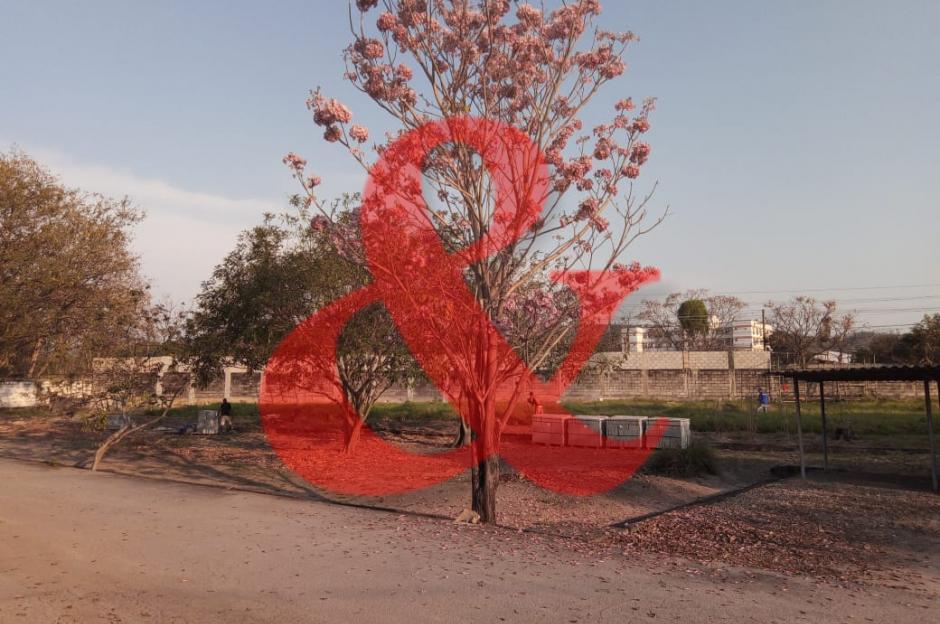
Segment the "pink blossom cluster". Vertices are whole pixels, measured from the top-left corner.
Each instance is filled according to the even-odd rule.
[[[348,123],[352,117],[351,111],[344,105],[335,99],[323,97],[318,91],[308,101],[308,108],[314,111],[314,120],[317,125],[324,126],[329,126],[338,123]]]
[[[595,73],[606,79],[611,79],[619,76],[624,73],[626,66],[619,54],[614,51],[614,45],[608,44],[587,52],[578,53],[575,57],[576,62],[585,74]]]
[[[364,17],[351,45],[345,50],[346,78],[403,123],[403,130],[416,127],[436,116],[482,115],[522,129],[541,141],[540,147],[550,168],[552,190],[558,195],[578,191],[577,209],[570,214],[557,215],[563,225],[585,226],[600,234],[611,226],[602,213],[617,202],[621,188],[638,178],[651,153],[650,144],[640,139],[650,130],[649,116],[655,105],[651,99],[638,106],[629,96],[616,100],[611,121],[585,132],[578,115],[601,85],[623,74],[627,67],[622,58],[628,44],[637,39],[632,32],[614,33],[593,27],[601,8],[599,0],[571,0],[550,11],[536,1],[484,0],[386,0],[371,20],[366,15],[379,6],[378,0],[357,0],[356,6]],[[358,147],[370,139],[366,127],[350,124],[353,115],[346,106],[317,92],[307,102],[327,141],[341,143],[364,165],[364,152]],[[462,162],[444,148],[431,155],[427,165],[435,170],[453,172]],[[434,94],[421,99],[414,84],[416,75],[434,84]],[[379,155],[385,154],[387,143],[373,147]]]
[[[299,180],[308,194],[305,205],[312,203],[312,192],[315,187],[320,185],[322,181],[319,176],[312,174],[305,177],[305,172],[307,161],[295,153],[289,152],[281,161],[290,168],[295,178]]]
[[[414,106],[417,101],[417,93],[408,85],[414,76],[412,70],[404,64],[393,65],[384,61],[384,46],[379,40],[366,37],[359,37],[354,44],[346,49],[346,59],[351,68],[345,75],[349,79],[373,99],[404,109]],[[379,18],[379,28],[390,20]],[[394,24],[398,24],[391,14],[385,13],[382,17],[389,16]],[[400,25],[393,28],[402,28]]]
[[[514,342],[523,342],[527,336],[538,336],[568,319],[576,319],[578,312],[577,301],[563,290],[548,284],[534,284],[532,286],[514,293],[506,299],[502,307],[495,316],[494,323],[503,335]]]
[[[616,113],[611,123],[598,125],[592,129],[593,145],[590,158],[582,155],[567,161],[561,157],[562,151],[574,134],[570,126],[563,128],[547,152],[549,160],[555,167],[555,190],[561,192],[573,185],[579,190],[589,192],[599,205],[617,196],[622,179],[634,180],[640,175],[641,167],[647,162],[651,152],[651,146],[639,138],[650,129],[649,116],[654,107],[654,101],[650,99],[645,101],[635,116],[629,116],[635,109],[632,99],[626,98],[617,102],[614,107]],[[609,225],[604,219],[592,218],[583,210],[583,202],[578,212],[563,221],[563,225],[588,220],[596,231],[605,231]],[[581,136],[577,140],[586,144],[589,138]],[[593,172],[593,180],[587,177]]]
[[[643,142],[637,142],[632,148],[630,154],[630,161],[638,166],[645,164],[649,156],[651,149],[650,144]]]
[[[369,135],[368,131],[364,126],[358,125],[352,125],[349,131],[349,135],[355,140],[360,143],[363,143],[368,140]]]
[[[588,85],[616,77],[624,71],[620,48],[635,37],[630,33],[610,33],[598,31],[595,48],[577,53],[572,52],[572,43],[586,31],[587,23],[600,13],[600,4],[595,0],[578,0],[552,11],[546,16],[540,8],[524,2],[516,4],[515,24],[504,21],[511,9],[510,0],[480,0],[475,3],[463,0],[398,0],[389,3],[377,19],[376,26],[386,45],[363,34],[347,49],[348,77],[367,94],[379,101],[406,110],[416,105],[416,95],[409,83],[411,77],[384,60],[384,48],[393,45],[401,52],[412,54],[424,73],[443,73],[477,65],[473,80],[462,84],[468,98],[481,100],[481,107],[507,121],[522,121],[529,109],[540,104],[536,95],[541,85],[548,85],[559,73],[578,72],[578,84]],[[377,3],[366,2],[357,5],[365,13]]]
[[[382,58],[385,53],[385,49],[381,41],[373,38],[363,37],[358,39],[353,45],[353,50],[365,59],[372,60]]]
[[[282,160],[283,163],[288,166],[297,174],[302,174],[307,164],[307,161],[298,155],[290,151]]]

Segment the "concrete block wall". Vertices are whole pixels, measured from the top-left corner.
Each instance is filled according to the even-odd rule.
[[[711,352],[689,352],[687,355],[687,364],[686,368],[697,369],[725,369],[729,368],[729,353],[721,351],[715,351]]]
[[[792,384],[766,374],[770,368],[770,353],[745,351],[685,352],[655,352],[650,351],[608,358],[604,366],[585,369],[576,381],[565,390],[564,398],[583,401],[645,398],[657,400],[691,400],[756,399],[759,387],[769,391],[773,400],[794,398]],[[223,375],[204,388],[192,387],[180,400],[192,404],[217,403],[225,396],[234,401],[256,401],[260,389],[261,375],[258,371],[250,374],[242,367],[228,366]],[[833,398],[862,399],[922,399],[923,385],[919,382],[865,382],[827,385],[827,396]],[[445,400],[434,384],[419,381],[409,384],[398,384],[389,389],[380,400],[384,402],[428,402]],[[32,381],[0,381],[0,407],[27,407],[35,405],[41,396]],[[59,394],[71,392],[82,394],[85,382],[64,382],[60,380],[42,381],[42,389],[54,388]],[[801,393],[808,401],[818,397],[818,384],[802,384]]]
[[[759,369],[768,370],[770,367],[771,357],[771,353],[767,351],[733,351],[734,367],[738,369]]]
[[[619,367],[626,369],[655,370],[654,369],[683,369],[683,352],[667,351],[658,352],[652,351],[651,352],[631,353],[624,354],[623,360]]]

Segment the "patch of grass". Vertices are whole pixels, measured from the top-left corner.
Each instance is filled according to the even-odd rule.
[[[717,458],[712,448],[699,441],[693,441],[687,448],[683,449],[670,448],[657,450],[652,453],[644,466],[644,471],[650,474],[654,474],[687,478],[700,476],[708,474],[713,475],[718,473],[718,463]]]
[[[748,423],[755,418],[758,433],[795,433],[795,407],[794,403],[772,404],[767,414],[754,415],[756,404],[752,401],[681,401],[615,400],[591,402],[565,402],[566,409],[577,414],[660,416],[689,419],[692,431],[721,433],[747,431]],[[926,436],[926,420],[921,401],[878,400],[874,401],[848,401],[827,403],[827,416],[830,433],[840,427],[850,427],[857,436]],[[418,402],[386,403],[375,404],[371,416],[376,419],[399,422],[418,422],[456,419],[456,414],[448,402]],[[233,419],[237,427],[259,426],[260,422],[257,405],[252,403],[233,403]],[[809,401],[803,404],[802,417],[804,433],[821,433],[821,420],[818,402]],[[171,413],[173,420],[195,421],[198,409],[218,409],[218,403],[176,407]],[[29,418],[47,414],[43,409],[32,410],[2,410],[0,416],[8,418]]]
[[[232,406],[232,417],[235,427],[253,427],[260,426],[260,418],[257,403],[234,402]],[[199,410],[219,410],[220,403],[208,403],[195,405],[184,405],[173,408],[167,417],[174,422],[189,421],[196,422]],[[148,414],[158,415],[161,410],[151,410]]]
[[[49,418],[56,415],[45,406],[37,406],[34,407],[0,408],[0,419],[13,421],[18,420],[26,420],[36,418]]]
[[[371,416],[373,418],[403,422],[417,422],[429,420],[448,420],[457,418],[456,414],[447,402],[404,402],[402,403],[377,403],[373,408]],[[232,403],[232,416],[236,427],[249,425],[254,426],[260,426],[260,416],[257,404],[253,403]],[[219,410],[219,403],[208,403],[206,404],[178,406],[171,410],[170,417],[173,421],[196,421],[198,410]]]
[[[449,403],[441,401],[442,402],[428,402],[378,403],[373,407],[371,415],[375,418],[400,422],[409,421],[440,420],[449,420],[456,419],[457,415]]]

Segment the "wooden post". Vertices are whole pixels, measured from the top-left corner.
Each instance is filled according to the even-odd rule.
[[[823,455],[823,468],[825,471],[828,467],[828,440],[827,421],[825,399],[825,395],[824,382],[820,380],[819,384],[821,419],[822,433]]]
[[[930,380],[925,378],[924,384],[926,415],[931,456],[932,487],[934,492],[940,492],[938,488],[938,464],[932,414],[932,409],[930,397]],[[938,389],[938,403],[940,403],[940,381],[937,381]]]
[[[796,416],[800,462],[800,466],[801,478],[805,480],[806,476],[806,472],[804,448],[802,433],[801,414],[801,403],[799,387],[799,381],[797,377],[793,377],[792,379],[794,386],[796,412]]]

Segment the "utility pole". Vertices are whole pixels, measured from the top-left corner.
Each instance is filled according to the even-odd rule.
[[[767,352],[767,339],[766,328],[765,309],[766,308],[762,307],[762,340],[763,350]]]

